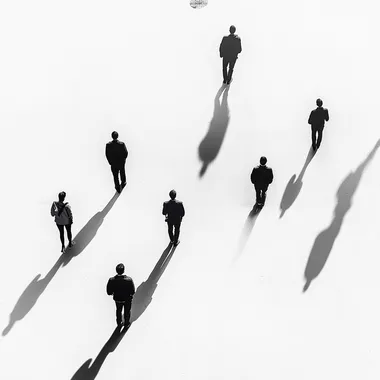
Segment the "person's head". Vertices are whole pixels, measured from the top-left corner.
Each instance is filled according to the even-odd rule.
[[[176,195],[177,195],[175,190],[174,189],[170,191],[169,194],[170,197],[173,201],[176,197]]]
[[[122,275],[124,272],[125,268],[123,264],[121,263],[116,266],[116,270],[117,274]]]
[[[59,193],[58,196],[59,201],[62,202],[65,200],[66,195],[67,194],[63,191]]]
[[[260,163],[261,165],[265,165],[267,162],[267,158],[263,156],[260,158]]]
[[[113,131],[111,135],[113,139],[114,140],[118,139],[118,132],[114,131]]]
[[[233,34],[236,32],[236,27],[233,25],[231,25],[229,29],[230,33]]]
[[[323,103],[323,102],[319,97],[316,101],[316,103],[318,107],[322,107]]]

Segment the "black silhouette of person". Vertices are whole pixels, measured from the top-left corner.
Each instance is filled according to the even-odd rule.
[[[125,269],[124,265],[121,263],[116,266],[116,270],[117,274],[113,277],[111,277],[108,281],[106,290],[108,295],[112,295],[116,305],[116,321],[118,326],[123,324],[122,316],[122,312],[124,308],[124,323],[127,327],[130,322],[130,314],[132,302],[133,295],[135,294],[135,287],[132,279],[124,274]]]
[[[105,152],[107,160],[110,165],[114,180],[115,188],[118,193],[126,186],[126,182],[125,163],[128,156],[128,152],[126,147],[124,143],[118,140],[119,135],[115,130],[112,134],[112,140],[106,144],[106,150]],[[119,174],[120,172],[121,184],[119,182]]]
[[[303,292],[307,291],[311,283],[322,271],[326,263],[341,229],[345,217],[351,207],[353,197],[360,183],[361,178],[367,166],[374,156],[380,145],[380,140],[379,140],[367,157],[358,167],[355,171],[348,174],[339,187],[336,195],[337,201],[334,211],[334,216],[330,226],[321,232],[316,238],[309,256],[304,275],[306,282],[303,289]]]
[[[185,214],[185,210],[182,202],[181,202],[176,199],[176,195],[177,195],[175,190],[172,190],[169,192],[170,200],[165,202],[164,201],[162,213],[165,217],[165,221],[167,222],[168,228],[168,232],[170,240],[170,243],[176,246],[180,243],[179,238],[181,222]]]
[[[220,57],[223,58],[222,66],[223,72],[223,83],[229,85],[232,80],[232,76],[238,55],[238,54],[242,52],[241,40],[240,37],[235,34],[236,30],[235,26],[231,25],[229,29],[230,33],[228,36],[224,36],[221,42],[219,49]]]
[[[266,198],[266,192],[268,189],[269,184],[273,183],[273,170],[266,165],[267,161],[266,157],[262,156],[260,159],[260,165],[253,168],[251,175],[251,181],[255,188],[256,192],[256,204],[259,208],[264,206]]]
[[[323,132],[325,121],[329,121],[329,113],[327,109],[322,107],[323,103],[322,99],[316,99],[317,108],[312,111],[311,112],[309,117],[308,122],[311,126],[312,138],[312,146],[315,152],[319,148],[322,140]],[[316,137],[318,133],[318,138]]]
[[[280,213],[280,218],[282,218],[286,211],[286,210],[290,208],[298,196],[302,188],[303,184],[303,178],[307,168],[311,161],[314,156],[315,151],[310,147],[306,160],[302,169],[296,180],[296,173],[291,177],[287,185],[282,198],[280,205],[281,215]]]
[[[202,178],[205,173],[209,164],[217,157],[223,142],[226,133],[230,118],[227,100],[229,87],[222,86],[218,91],[214,100],[214,111],[212,119],[210,123],[208,132],[201,142],[198,149],[199,158],[203,163],[199,175]],[[218,100],[223,93],[222,101]]]

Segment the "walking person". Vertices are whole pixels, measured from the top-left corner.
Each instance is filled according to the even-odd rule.
[[[107,285],[106,290],[108,295],[112,295],[116,305],[116,321],[118,326],[122,325],[123,323],[122,313],[124,308],[124,325],[128,327],[130,324],[130,317],[132,302],[133,297],[135,293],[135,288],[133,280],[129,277],[124,274],[125,269],[124,265],[121,263],[116,266],[116,270],[117,274],[109,279]]]
[[[73,245],[71,227],[73,223],[73,217],[71,209],[67,201],[65,204],[66,193],[63,191],[58,194],[58,202],[53,202],[51,209],[51,216],[55,216],[55,222],[58,228],[60,234],[61,246],[62,244],[61,252],[64,253],[65,251],[65,246],[64,229],[66,229],[67,234],[69,242],[68,246],[70,249]]]
[[[238,55],[238,54],[242,52],[241,40],[240,37],[235,34],[237,28],[232,24],[229,29],[230,33],[228,36],[224,36],[221,42],[219,49],[220,57],[223,58],[222,66],[223,70],[223,83],[229,85],[232,80],[232,76]]]
[[[165,215],[165,220],[168,225],[168,232],[171,244],[173,244],[176,246],[180,243],[179,238],[181,222],[185,214],[184,206],[181,201],[176,200],[176,195],[177,195],[175,190],[171,190],[169,193],[170,199],[169,201],[164,202],[163,207],[162,214]]]
[[[123,142],[118,140],[119,135],[115,130],[111,135],[113,140],[106,144],[106,157],[110,165],[114,180],[115,188],[118,193],[121,193],[121,190],[126,186],[126,182],[125,163],[128,156],[128,152],[126,146]],[[121,183],[120,185],[119,178],[119,172],[120,174]]]
[[[325,121],[329,121],[329,113],[327,109],[322,107],[323,101],[319,98],[316,100],[317,108],[312,111],[311,112],[307,123],[311,125],[312,137],[312,146],[314,151],[319,149],[322,139],[323,132]],[[318,133],[318,138],[316,137]]]
[[[266,197],[266,192],[268,189],[269,184],[273,183],[273,173],[272,169],[266,166],[267,160],[268,159],[264,156],[260,158],[260,165],[253,168],[251,175],[251,181],[255,188],[256,192],[256,205],[259,207],[263,207],[265,203]]]

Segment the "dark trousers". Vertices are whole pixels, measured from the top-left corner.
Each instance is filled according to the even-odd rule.
[[[72,240],[71,224],[65,225],[61,225],[57,224],[58,230],[59,228],[60,235],[60,239],[63,247],[65,246],[64,235],[64,228],[65,226],[66,230],[68,236],[69,244],[71,244]]]
[[[263,187],[255,186],[256,194],[256,203],[259,204],[265,204],[267,187]]]
[[[312,131],[312,145],[314,149],[317,148],[319,148],[322,140],[324,126],[320,127],[313,126],[311,127]],[[318,138],[317,136],[318,133]]]
[[[171,241],[177,244],[179,236],[180,232],[180,228],[181,222],[175,222],[169,221],[167,222],[168,226],[168,232],[170,240]]]
[[[124,307],[124,317],[125,325],[129,325],[128,324],[130,320],[131,306],[131,301],[122,301],[124,302],[115,301],[116,307],[116,321],[118,325],[121,324],[122,320],[122,315],[123,309]]]
[[[127,183],[126,182],[125,163],[121,163],[123,164],[111,165],[111,170],[113,175],[115,187],[116,190],[120,190],[119,174],[120,172],[121,183],[123,184]]]
[[[237,58],[231,58],[223,57],[223,80],[226,82],[231,81],[234,68]],[[228,72],[227,70],[228,67]]]

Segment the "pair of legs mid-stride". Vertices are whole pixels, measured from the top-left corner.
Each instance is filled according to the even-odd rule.
[[[316,127],[312,126],[312,146],[314,151],[317,151],[315,150],[319,149],[322,139],[323,133],[323,127]],[[318,138],[317,136],[318,133]]]
[[[122,312],[124,308],[124,324],[127,327],[130,323],[131,303],[132,302],[126,301],[115,301],[116,307],[116,321],[118,326],[119,326],[123,323],[122,316]]]
[[[257,206],[264,206],[266,198],[266,194],[267,188],[260,187],[256,187],[255,185],[256,195],[256,202]]]
[[[176,246],[180,243],[179,238],[180,231],[180,227],[181,223],[175,223],[167,221],[168,227],[168,232],[170,240],[170,242]]]
[[[232,76],[237,58],[225,58],[224,56],[223,61],[223,83],[226,84],[230,84],[232,80]],[[228,71],[227,69],[228,67]]]
[[[118,193],[120,193],[122,189],[126,186],[126,180],[125,165],[126,164],[122,163],[118,165],[112,165],[111,168],[114,180],[115,188]],[[119,172],[120,174],[121,183],[120,185],[119,178]]]
[[[64,228],[66,228],[66,230],[69,242],[69,248],[71,248],[73,244],[72,239],[71,224],[63,225],[61,225],[57,224],[58,230],[59,228],[60,238],[62,246],[61,252],[65,252],[65,241],[64,232]]]

